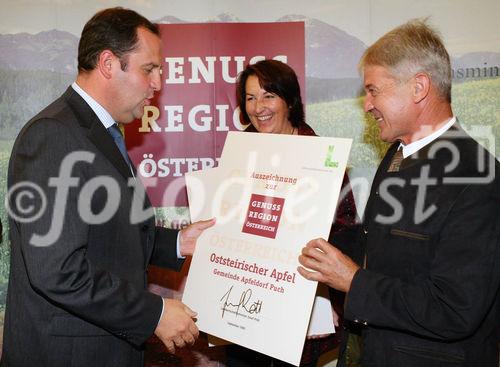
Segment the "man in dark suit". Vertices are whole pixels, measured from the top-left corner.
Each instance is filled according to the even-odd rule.
[[[366,93],[364,107],[378,122],[382,139],[393,143],[380,165],[374,179],[358,241],[353,247],[363,250],[358,254],[349,253],[356,261],[321,239],[312,240],[307,244],[299,258],[299,272],[308,279],[320,281],[347,293],[344,316],[361,330],[361,351],[359,360],[355,360],[349,352],[356,349],[352,343],[356,338],[349,334],[348,345],[338,364],[344,366],[359,363],[363,366],[398,367],[476,366],[498,367],[499,297],[500,271],[500,195],[499,162],[461,129],[451,110],[451,72],[449,56],[439,36],[423,21],[414,20],[392,30],[367,49],[360,62]]]
[[[155,227],[152,208],[129,160],[116,122],[128,123],[142,116],[144,107],[161,87],[160,69],[161,57],[159,32],[157,27],[135,12],[121,8],[112,8],[98,12],[84,27],[78,49],[78,78],[62,96],[29,121],[19,134],[12,152],[8,174],[11,248],[11,269],[6,308],[2,366],[62,366],[136,366],[143,366],[142,344],[154,333],[162,340],[170,351],[194,342],[199,333],[194,321],[195,313],[179,301],[160,297],[147,291],[147,267],[149,263],[179,269],[182,265],[184,256],[192,254],[198,237],[203,230],[213,224],[213,220],[195,223],[180,232]]]

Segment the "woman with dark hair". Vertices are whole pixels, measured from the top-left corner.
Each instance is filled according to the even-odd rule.
[[[250,124],[246,131],[285,134],[298,134],[298,128],[307,126],[312,133],[299,135],[315,135],[311,128],[305,123],[305,119],[299,84],[295,73],[291,67],[281,61],[273,60],[263,60],[252,65],[248,65],[240,74],[237,81],[237,102],[241,112],[240,116],[244,123]]]
[[[237,102],[241,112],[240,119],[245,123],[249,124],[245,131],[251,132],[316,136],[315,132],[305,121],[305,116],[297,77],[293,69],[286,64],[276,60],[263,60],[248,66],[240,74],[237,81]],[[356,210],[354,200],[347,175],[344,175],[342,189],[330,235],[329,242],[337,245],[342,249],[348,243],[354,240],[356,220]],[[226,351],[226,366],[230,367],[263,366],[290,366],[288,364],[237,345],[229,345]],[[337,333],[328,335],[314,336],[307,339],[305,343],[300,366],[316,366],[319,358],[323,353],[337,347],[340,341],[340,327],[337,327]],[[342,315],[343,299],[343,294],[339,293],[332,294],[333,290],[330,290],[332,305],[336,315]]]

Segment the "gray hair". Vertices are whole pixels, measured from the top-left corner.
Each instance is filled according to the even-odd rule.
[[[375,65],[387,68],[392,75],[401,81],[421,72],[429,75],[440,96],[451,103],[451,69],[450,58],[438,33],[427,24],[427,20],[414,19],[390,31],[384,35],[365,51],[358,66],[361,73],[367,65]]]

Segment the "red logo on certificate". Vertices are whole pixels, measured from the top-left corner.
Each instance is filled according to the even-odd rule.
[[[241,232],[275,239],[282,212],[284,203],[284,198],[273,197],[255,194],[252,194],[249,205],[245,222]]]

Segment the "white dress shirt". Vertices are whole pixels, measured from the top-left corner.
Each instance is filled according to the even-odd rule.
[[[403,158],[407,158],[435,140],[451,128],[451,126],[456,122],[456,118],[454,115],[448,122],[439,129],[431,134],[423,138],[409,144],[405,145],[401,143],[398,149],[402,148]]]

